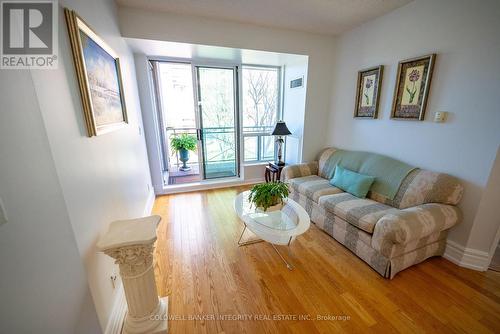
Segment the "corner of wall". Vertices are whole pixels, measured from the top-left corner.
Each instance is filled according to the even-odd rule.
[[[486,271],[488,268],[490,260],[489,253],[482,251],[465,247],[451,240],[447,240],[446,248],[443,257],[455,264],[462,267],[479,271]]]

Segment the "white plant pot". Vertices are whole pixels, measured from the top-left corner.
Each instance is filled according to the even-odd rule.
[[[257,207],[256,210],[258,212],[268,212],[279,211],[283,208],[284,204],[280,203],[277,204],[273,206],[268,207],[265,211],[263,207]],[[283,199],[283,203],[286,203],[286,199]]]

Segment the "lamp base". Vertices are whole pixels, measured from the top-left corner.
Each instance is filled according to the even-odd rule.
[[[285,162],[283,161],[279,161],[274,163],[278,166],[285,166]]]

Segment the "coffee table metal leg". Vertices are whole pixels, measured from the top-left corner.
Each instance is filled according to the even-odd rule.
[[[293,260],[295,259],[295,257],[290,246],[291,242],[293,237],[290,237],[287,247],[289,258]]]
[[[264,241],[265,240],[260,239],[256,239],[243,242],[241,242],[241,240],[247,228],[246,223],[244,227],[244,228],[238,240],[238,244],[239,246],[243,246],[252,244],[257,243]]]
[[[265,240],[260,239],[250,240],[245,242],[241,242],[241,240],[247,228],[246,223],[244,227],[237,242],[239,246],[243,246],[261,242]],[[271,245],[282,260],[285,264],[286,266],[289,270],[293,270],[293,265],[286,260],[279,251],[274,244],[271,243]],[[290,247],[291,240],[292,242],[292,238],[291,236],[287,244],[289,256],[293,258]]]
[[[237,243],[239,244],[237,245],[241,245],[241,243],[240,243],[244,233],[246,229],[246,225],[245,225],[243,230],[242,231],[242,232],[239,238]]]
[[[271,243],[272,246],[276,252],[280,257],[284,263],[285,263],[287,268],[290,270],[294,269],[293,268],[293,265],[290,263],[286,261],[286,260],[281,254],[275,246],[275,245]]]

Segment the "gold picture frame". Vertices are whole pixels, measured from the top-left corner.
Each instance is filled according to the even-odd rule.
[[[383,65],[378,66],[362,70],[358,72],[355,106],[354,113],[354,118],[361,118],[376,119],[378,116],[379,100],[381,89],[383,74]]]
[[[418,120],[423,121],[425,117],[425,113],[435,61],[436,53],[415,58],[400,61],[398,65],[397,78],[394,94],[391,112],[391,119],[414,120]]]
[[[75,11],[65,8],[65,14],[74,63],[78,81],[88,137],[96,136],[116,130],[128,124],[128,118],[125,103],[119,58],[115,52],[79,17]]]

